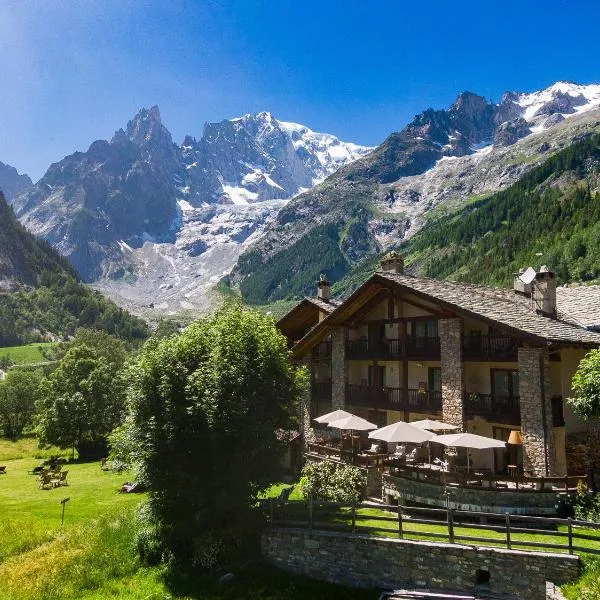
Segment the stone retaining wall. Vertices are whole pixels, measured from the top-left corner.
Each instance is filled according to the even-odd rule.
[[[283,528],[265,530],[262,537],[262,553],[266,561],[286,571],[349,586],[384,589],[397,589],[403,587],[420,587],[435,590],[475,591],[475,583],[489,578],[489,590],[494,593],[509,595],[516,599],[539,600],[546,598],[546,580],[560,585],[576,578],[579,573],[579,558],[569,555],[474,547],[456,544],[441,544],[329,532],[320,532]]]
[[[498,489],[481,489],[447,486],[449,507],[460,510],[473,511],[507,513],[525,515],[556,515],[557,492],[530,492],[522,491],[516,492],[502,491]],[[382,497],[388,504],[390,499],[400,499],[401,503],[410,502],[443,508],[447,506],[447,500],[444,494],[444,486],[401,477],[383,476]]]

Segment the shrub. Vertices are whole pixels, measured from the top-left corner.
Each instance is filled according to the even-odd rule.
[[[332,462],[324,461],[307,465],[303,468],[300,483],[300,489],[305,498],[309,498],[337,502],[359,502],[364,495],[366,488],[366,477],[358,467],[347,465],[336,465]]]

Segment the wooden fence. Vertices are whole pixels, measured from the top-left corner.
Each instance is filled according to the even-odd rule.
[[[351,504],[313,501],[296,501],[281,503],[274,499],[263,503],[269,524],[286,527],[305,528],[311,531],[335,531],[376,535],[392,536],[402,539],[412,536],[447,543],[462,543],[511,548],[533,551],[565,551],[571,554],[579,553],[600,554],[600,534],[592,535],[583,530],[600,530],[600,524],[572,519],[537,517],[496,513],[486,513],[446,509],[411,507],[396,505]],[[464,535],[458,530],[464,528],[493,533],[495,537]],[[554,538],[547,541],[515,539],[516,535]],[[413,527],[416,525],[433,525],[444,529],[444,531],[428,531]],[[585,547],[577,544],[582,540],[597,542],[597,547]],[[377,522],[382,525],[367,524],[363,521]],[[565,527],[566,531],[558,530],[559,526]],[[560,538],[564,543],[557,543],[556,538]]]

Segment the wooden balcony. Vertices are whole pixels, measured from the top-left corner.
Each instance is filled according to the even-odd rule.
[[[463,359],[468,360],[476,360],[487,361],[491,360],[502,361],[516,362],[518,357],[518,341],[514,338],[508,336],[464,335],[462,341]]]
[[[327,400],[331,401],[332,395],[332,384],[331,380],[316,380],[312,382],[312,400]]]
[[[394,410],[430,413],[441,413],[441,391],[420,391],[416,389],[410,389],[351,384],[346,385],[346,404],[386,410]]]
[[[346,358],[352,360],[392,360],[409,359],[440,360],[440,346],[439,337],[427,337],[407,336],[406,338],[388,339],[382,339],[376,342],[370,342],[366,339],[353,340],[349,340],[346,345]]]
[[[327,340],[319,343],[313,347],[312,352],[312,358],[320,360],[327,360],[331,359],[331,341]]]
[[[477,416],[482,417],[489,421],[511,425],[520,426],[520,399],[517,397],[509,397],[489,394],[471,393],[467,392],[464,396],[464,402],[465,414],[468,419]]]

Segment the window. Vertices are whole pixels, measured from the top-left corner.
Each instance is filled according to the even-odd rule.
[[[437,320],[425,320],[421,321],[414,321],[412,325],[412,332],[415,337],[428,338],[433,338],[438,337],[438,333]]]
[[[505,397],[514,398],[519,396],[519,374],[518,370],[498,369],[491,369],[491,386],[493,395]]]
[[[441,386],[441,367],[429,367],[428,371],[429,389],[433,391],[441,391],[442,387]]]

